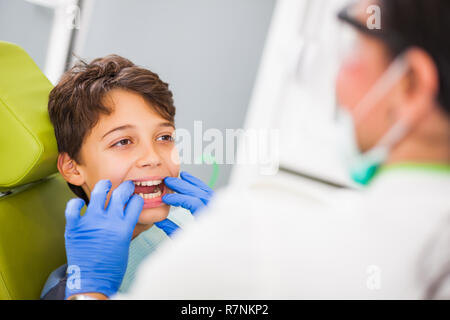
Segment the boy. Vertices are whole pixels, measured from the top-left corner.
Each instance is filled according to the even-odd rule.
[[[96,59],[88,64],[81,62],[65,73],[59,83],[50,93],[48,108],[50,118],[54,126],[59,153],[57,165],[59,171],[74,193],[88,204],[91,191],[99,180],[106,179],[111,181],[113,190],[126,180],[132,180],[135,185],[135,192],[144,198],[144,206],[133,234],[133,240],[130,246],[127,270],[119,292],[125,292],[133,280],[136,268],[142,259],[154,250],[168,236],[160,229],[153,225],[168,218],[181,226],[192,220],[191,214],[183,209],[172,210],[169,215],[170,207],[162,201],[162,197],[170,191],[164,183],[164,177],[179,177],[179,160],[174,141],[174,123],[175,109],[171,92],[166,84],[155,73],[135,65],[131,61],[116,55],[111,55]],[[51,274],[41,294],[41,299],[63,299],[67,278],[66,273],[67,265],[63,265]]]

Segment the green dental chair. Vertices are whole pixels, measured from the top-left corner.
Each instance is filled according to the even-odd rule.
[[[56,268],[65,263],[64,232],[65,219],[64,215],[65,205],[68,200],[74,197],[66,183],[59,174],[56,167],[57,155],[57,147],[53,129],[47,113],[47,101],[52,85],[25,51],[16,45],[0,41],[0,299],[38,299],[42,288],[49,274]]]

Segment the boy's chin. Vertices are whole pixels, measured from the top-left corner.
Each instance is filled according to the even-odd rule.
[[[159,207],[143,209],[139,217],[138,222],[140,224],[152,224],[163,220],[166,219],[169,213],[170,207],[170,206],[165,204]]]

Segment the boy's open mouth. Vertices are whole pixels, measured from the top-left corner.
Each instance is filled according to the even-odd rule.
[[[142,198],[147,199],[151,199],[160,197],[164,192],[164,188],[165,188],[163,180],[148,180],[144,181],[133,181],[135,185],[135,192],[133,193],[140,195]]]

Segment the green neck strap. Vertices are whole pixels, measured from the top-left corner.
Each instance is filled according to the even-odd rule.
[[[404,163],[389,164],[381,166],[377,171],[374,176],[371,180],[372,180],[381,174],[395,170],[396,171],[400,170],[407,171],[412,171],[433,172],[437,174],[450,174],[450,164],[436,163],[421,163],[408,162]]]

